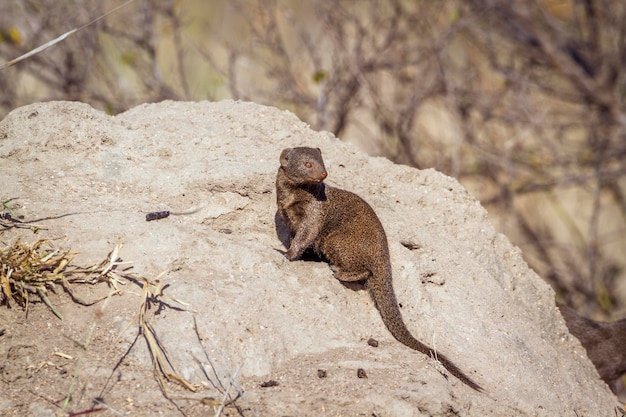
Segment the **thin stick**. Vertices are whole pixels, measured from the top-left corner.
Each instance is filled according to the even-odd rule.
[[[237,377],[243,365],[243,361],[237,369],[233,375],[227,388],[225,392],[221,403],[216,412],[215,417],[219,417],[226,403],[226,399],[228,398],[230,389],[234,384],[235,380]]]
[[[19,57],[0,65],[0,71],[35,55],[64,40],[68,37],[77,32],[97,22],[111,14],[133,2],[135,0],[127,0],[126,2],[82,26],[71,30],[48,42],[38,47]]]

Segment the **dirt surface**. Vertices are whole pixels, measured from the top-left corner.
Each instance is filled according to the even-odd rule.
[[[61,102],[41,103],[16,109],[0,123],[0,199],[11,201],[14,212],[42,227],[37,231],[12,227],[0,229],[0,245],[49,239],[55,247],[77,251],[73,263],[86,266],[102,261],[118,242],[123,244],[119,257],[133,263],[128,273],[165,284],[163,294],[153,300],[147,318],[180,375],[196,387],[195,393],[166,381],[167,399],[158,384],[143,334],[138,334],[137,315],[142,298],[142,279],[123,279],[122,293],[90,307],[76,304],[60,289],[49,296],[64,320],[57,319],[43,302],[31,303],[28,315],[19,306],[0,306],[0,415],[94,415],[401,416],[614,416],[619,403],[599,377],[577,340],[570,336],[555,306],[553,291],[523,262],[520,251],[489,225],[484,208],[455,181],[433,170],[416,170],[364,155],[325,132],[314,132],[290,113],[249,103],[225,101],[192,103],[171,102],[143,105],[112,118],[81,103]],[[347,287],[334,279],[327,263],[310,261],[288,262],[281,253],[285,242],[284,226],[276,218],[274,182],[281,149],[301,145],[321,147],[329,173],[328,183],[356,192],[373,205],[387,231],[394,271],[394,284],[405,322],[415,336],[444,353],[486,390],[483,394],[472,390],[439,367],[436,361],[399,344],[387,332],[366,292],[358,286]],[[94,299],[112,292],[106,284],[73,286],[82,299]],[[146,222],[145,213],[162,210],[189,213]],[[240,392],[235,406],[219,407],[223,400]],[[371,337],[379,343],[376,348],[367,343]]]

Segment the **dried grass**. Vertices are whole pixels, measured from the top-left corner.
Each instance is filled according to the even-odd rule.
[[[180,375],[163,344],[148,319],[148,311],[153,304],[165,304],[168,300],[183,305],[187,304],[163,294],[164,285],[159,279],[149,280],[130,273],[117,270],[119,266],[131,262],[121,262],[118,257],[123,244],[118,243],[102,262],[88,267],[77,266],[72,263],[73,257],[77,252],[55,249],[49,240],[42,239],[29,246],[19,241],[10,246],[0,250],[0,304],[9,307],[14,303],[25,309],[27,313],[33,296],[39,297],[58,318],[62,317],[48,298],[48,291],[54,292],[60,287],[78,304],[90,306],[122,292],[118,287],[129,281],[142,286],[142,299],[138,309],[136,325],[138,336],[142,336],[148,347],[153,365],[154,376],[164,396],[178,408],[167,390],[167,382],[173,382],[190,391],[196,392],[203,384],[193,384]],[[72,287],[78,284],[94,285],[99,283],[106,283],[113,290],[107,295],[91,301],[84,301],[77,296]],[[235,402],[241,392],[234,398],[229,394],[236,375],[224,391],[221,401],[210,398],[197,399],[208,405],[218,407],[216,415],[220,415],[225,407],[236,407]],[[62,408],[68,407],[73,389],[74,380]],[[92,327],[84,349],[88,349],[95,323]],[[75,373],[79,374],[82,363],[82,358]]]
[[[163,284],[157,279],[152,281],[142,278],[143,295],[141,304],[139,308],[138,320],[139,334],[142,335],[149,349],[154,369],[155,377],[164,395],[169,398],[164,380],[172,381],[193,392],[197,390],[198,386],[192,384],[180,375],[169,356],[164,346],[160,341],[154,329],[147,319],[147,314],[150,304],[162,296]],[[182,304],[180,301],[173,299],[175,301]]]
[[[116,271],[117,266],[123,263],[117,261],[122,245],[118,243],[105,260],[98,264],[87,267],[83,267],[72,264],[73,255],[78,252],[62,251],[53,247],[49,240],[41,239],[30,246],[19,241],[10,246],[0,250],[0,305],[5,305],[10,308],[13,302],[25,309],[28,314],[30,304],[33,296],[38,296],[59,319],[63,318],[48,299],[48,291],[54,292],[59,286],[78,304],[89,306],[120,292],[117,284],[123,284],[122,278]],[[114,289],[110,294],[92,301],[85,301],[76,296],[71,284],[93,284],[105,282]]]

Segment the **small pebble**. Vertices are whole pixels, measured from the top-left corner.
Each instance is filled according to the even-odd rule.
[[[367,344],[373,347],[378,347],[379,342],[375,339],[373,338],[369,338],[367,342]]]

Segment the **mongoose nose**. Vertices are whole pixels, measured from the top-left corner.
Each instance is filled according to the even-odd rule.
[[[327,173],[326,172],[322,172],[320,175],[321,178],[324,179],[327,177]]]

